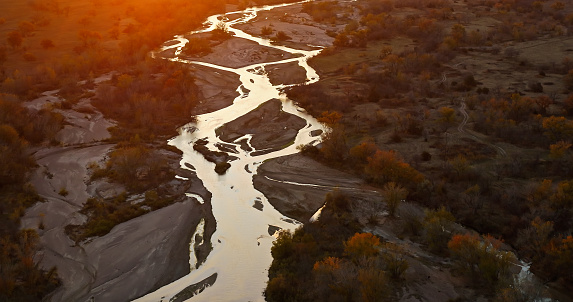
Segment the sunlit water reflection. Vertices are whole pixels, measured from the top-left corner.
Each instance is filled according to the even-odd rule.
[[[262,293],[266,285],[268,268],[272,261],[270,250],[275,236],[269,234],[277,227],[283,229],[293,229],[299,224],[279,213],[268,202],[264,195],[254,188],[252,179],[259,165],[265,160],[299,152],[295,147],[301,144],[318,143],[317,138],[310,135],[313,130],[325,130],[322,125],[287,98],[280,92],[286,85],[272,85],[264,70],[266,66],[282,63],[297,62],[307,73],[307,83],[318,81],[318,75],[307,63],[307,59],[320,52],[298,50],[283,46],[272,45],[269,40],[254,37],[232,27],[233,25],[247,22],[256,17],[259,11],[272,9],[282,5],[251,8],[241,12],[231,12],[226,15],[241,13],[243,17],[230,21],[224,21],[235,36],[257,42],[262,45],[294,54],[296,57],[274,62],[258,64],[235,69],[202,62],[194,62],[176,57],[172,60],[187,64],[196,64],[213,68],[213,71],[222,70],[235,73],[240,77],[241,85],[236,89],[240,94],[230,106],[217,111],[197,116],[197,123],[182,128],[179,135],[169,142],[184,152],[180,166],[187,168],[186,163],[192,165],[208,191],[212,193],[212,206],[213,214],[217,221],[217,228],[211,239],[213,249],[204,263],[195,270],[193,255],[190,261],[192,270],[190,274],[139,299],[136,301],[169,301],[184,289],[203,280],[216,273],[217,278],[214,284],[189,300],[194,301],[264,301]],[[205,160],[201,154],[193,150],[193,144],[196,140],[206,138],[208,142],[207,147],[211,150],[217,150],[215,144],[223,142],[214,134],[217,128],[255,109],[263,103],[275,98],[282,100],[282,110],[305,119],[308,125],[299,131],[294,143],[284,149],[261,155],[253,156],[254,150],[242,150],[239,143],[234,144],[239,153],[233,155],[239,158],[231,162],[231,168],[222,176],[214,172],[214,164]],[[225,15],[215,15],[208,18],[205,29],[191,33],[207,32],[214,29],[219,20],[226,20]],[[156,54],[168,49],[176,49],[176,55],[180,55],[182,47],[189,41],[181,35],[174,39],[179,42],[159,50]],[[183,129],[194,129],[189,131]]]

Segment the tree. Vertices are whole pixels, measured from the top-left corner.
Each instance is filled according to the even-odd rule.
[[[557,240],[551,244],[548,248],[547,254],[551,264],[551,271],[559,277],[565,278],[565,281],[569,282],[573,281],[573,236],[570,235],[565,238],[561,239],[561,243]]]
[[[507,280],[511,273],[509,269],[515,260],[515,256],[511,252],[499,250],[501,243],[500,241],[488,236],[481,238],[477,235],[466,234],[460,235],[454,235],[448,243],[448,248],[461,271],[477,279],[482,279],[492,286],[496,285],[496,283],[503,280]]]
[[[359,269],[358,274],[358,280],[360,284],[360,292],[362,301],[367,302],[386,301],[389,293],[388,283],[385,272],[379,269],[370,267]]]
[[[544,95],[540,96],[535,99],[535,102],[539,109],[539,112],[542,114],[546,114],[547,110],[547,108],[554,102],[548,96]]]
[[[404,60],[403,58],[398,56],[399,55],[391,54],[387,54],[382,60],[386,65],[391,74],[395,76],[398,74],[400,66],[403,64]]]
[[[19,23],[18,28],[24,37],[29,36],[31,36],[34,30],[35,30],[35,25],[32,23],[27,21],[23,21]]]
[[[550,158],[557,160],[563,159],[568,151],[572,145],[570,142],[560,141],[558,142],[550,145]]]
[[[343,192],[336,187],[334,190],[326,194],[325,199],[325,204],[328,204],[331,208],[337,212],[349,212],[351,209],[351,200],[348,195]]]
[[[43,39],[41,42],[42,49],[43,48],[45,49],[54,48],[55,46],[52,40],[48,39]]]
[[[438,110],[439,116],[438,121],[443,124],[447,127],[455,123],[456,122],[455,109],[448,107],[442,107]]]
[[[99,41],[101,41],[102,37],[101,34],[95,31],[84,30],[80,30],[78,34],[78,37],[81,42],[83,47],[92,47],[96,46]]]
[[[382,60],[384,59],[391,54],[392,54],[393,50],[391,46],[383,46],[380,51],[380,57]]]
[[[404,248],[400,245],[388,242],[381,245],[383,264],[384,262],[384,268],[393,279],[397,279],[401,278],[404,272],[408,269],[409,265],[406,259],[405,254]]]
[[[7,58],[6,48],[2,46],[0,46],[0,70],[2,69],[2,65],[6,62]]]
[[[572,115],[573,115],[573,94],[570,94],[563,102],[564,109],[566,110],[567,114]]]
[[[320,117],[317,118],[317,121],[331,127],[337,124],[338,124],[342,117],[342,114],[336,111],[325,111],[323,112],[322,112]]]
[[[108,29],[108,33],[109,37],[113,39],[113,40],[117,40],[119,38],[120,32],[118,28],[119,27],[114,27],[109,30]]]
[[[356,145],[349,150],[349,154],[350,158],[354,163],[358,165],[358,168],[363,169],[363,165],[367,163],[367,159],[375,153],[378,149],[374,142],[369,140]]]
[[[347,141],[347,134],[344,128],[340,125],[336,125],[329,130],[322,134],[322,142],[320,151],[324,158],[328,161],[335,162],[341,165],[346,158],[348,150]]]
[[[382,191],[382,195],[387,204],[390,217],[394,217],[397,208],[400,202],[404,201],[408,194],[407,190],[394,182],[389,182],[384,185]]]
[[[517,240],[517,244],[520,248],[521,252],[535,260],[540,259],[543,255],[543,247],[546,246],[550,239],[549,237],[553,230],[553,222],[549,221],[544,221],[537,217],[531,222],[530,227],[520,231]]]
[[[480,194],[481,189],[480,189],[479,185],[475,184],[477,185],[472,186],[467,189],[466,189],[462,195],[462,199],[468,206],[468,207],[472,209],[473,215],[476,215],[478,210],[482,208],[484,203],[484,201]]]
[[[134,80],[133,76],[132,76],[128,74],[121,74],[117,79],[117,87],[120,89],[125,90],[130,88]]]
[[[457,23],[452,26],[451,33],[452,38],[459,44],[464,42],[466,37],[466,31],[465,27],[461,24]]]
[[[563,80],[565,85],[567,89],[572,90],[573,90],[573,69],[572,69],[568,71],[567,75],[564,76]]]
[[[448,163],[454,171],[455,171],[458,178],[459,179],[463,174],[469,170],[470,166],[468,161],[462,154],[458,154],[454,159],[448,160]]]
[[[274,259],[284,259],[289,257],[294,251],[293,235],[290,231],[286,230],[280,230],[277,237],[271,248],[271,254]]]
[[[368,157],[368,163],[365,168],[365,174],[373,181],[380,184],[384,184],[387,182],[394,182],[405,186],[419,183],[424,180],[424,176],[408,164],[400,160],[394,151],[384,151],[378,150],[370,157]]]
[[[314,282],[315,287],[314,290],[319,296],[317,297],[324,298],[331,297],[335,300],[342,298],[347,300],[353,296],[358,286],[358,276],[357,267],[354,263],[334,257],[327,257],[322,261],[316,262],[313,268]],[[298,299],[291,299],[290,301],[294,301]]]
[[[567,140],[573,137],[573,121],[569,120],[562,116],[558,117],[553,116],[542,119],[542,127],[546,130],[543,134],[553,141],[563,140]]]
[[[18,31],[13,31],[9,33],[7,37],[7,41],[12,48],[15,49],[19,48],[21,46],[23,39],[22,34]]]
[[[551,8],[556,11],[561,11],[565,8],[565,4],[563,2],[559,1],[555,1],[555,2],[551,4]]]
[[[559,182],[553,193],[549,198],[551,204],[552,209],[559,211],[563,210],[568,212],[573,205],[573,180],[565,180],[560,182]]]
[[[535,207],[540,205],[544,200],[548,199],[551,193],[552,189],[552,180],[546,179],[538,183],[532,185],[529,190],[526,190],[525,195],[526,200],[530,203],[530,206]]]
[[[534,1],[531,5],[533,10],[539,13],[542,13],[543,11],[543,2],[541,1]]]
[[[353,260],[357,261],[361,259],[375,256],[379,253],[380,239],[374,235],[370,233],[355,233],[355,235],[343,243],[345,248],[344,250],[345,254],[349,256]]]
[[[453,215],[443,207],[442,207],[437,210],[432,210],[426,211],[423,224],[424,228],[424,238],[430,251],[438,253],[443,252],[447,248],[447,244],[451,237],[451,230],[455,220]]]

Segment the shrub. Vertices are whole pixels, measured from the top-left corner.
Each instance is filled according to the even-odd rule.
[[[377,255],[379,251],[380,243],[379,238],[374,235],[370,233],[357,233],[344,243],[345,250],[345,254],[346,254],[355,260],[361,259],[363,257],[372,257]]]
[[[24,53],[23,56],[24,60],[31,62],[31,61],[35,61],[37,60],[36,56],[30,53]]]
[[[215,168],[215,172],[216,172],[221,175],[226,173],[226,172],[231,166],[229,163],[225,162],[217,162]]]
[[[182,51],[184,54],[194,56],[199,56],[206,55],[212,52],[212,49],[209,41],[205,39],[193,38],[194,39],[189,39],[189,41],[185,46]]]
[[[43,48],[45,49],[54,48],[55,46],[52,40],[48,39],[43,39],[41,42],[42,49]]]
[[[226,40],[232,37],[233,34],[230,32],[227,26],[224,22],[221,22],[216,25],[216,27],[212,32],[211,38],[215,40],[221,41]]]
[[[291,39],[291,37],[287,35],[284,31],[279,31],[273,38],[272,40],[275,41],[286,41]]]
[[[339,190],[337,189],[336,189],[331,192],[327,193],[326,197],[325,198],[325,203],[329,205],[328,206],[333,208],[336,212],[349,212],[350,210],[350,198],[345,194]]]
[[[269,26],[263,26],[261,30],[261,34],[265,36],[271,35],[273,31],[273,29]]]
[[[424,238],[431,252],[441,253],[446,250],[448,242],[451,237],[451,229],[455,219],[453,215],[443,207],[437,210],[431,210],[426,212],[423,224],[424,226]]]
[[[59,191],[59,193],[58,194],[65,197],[65,195],[66,197],[69,193],[65,187],[62,187]]]
[[[409,265],[405,257],[405,253],[403,248],[399,245],[388,242],[382,245],[381,247],[383,251],[382,257],[384,264],[384,268],[389,274],[391,278],[397,279],[401,278],[404,272],[408,269]]]
[[[392,143],[398,143],[402,142],[402,138],[398,132],[396,130],[395,133],[394,131],[391,137],[390,140]]]
[[[464,273],[476,278],[482,279],[492,286],[502,280],[506,280],[510,273],[509,268],[515,260],[515,256],[510,252],[500,251],[501,242],[491,237],[482,237],[481,241],[479,236],[467,234],[461,235],[457,234],[448,242],[448,247],[460,270]]]
[[[426,151],[423,151],[420,156],[421,160],[424,161],[430,161],[432,157],[430,153]]]
[[[382,195],[387,204],[389,214],[392,218],[395,214],[396,210],[399,206],[400,202],[404,200],[408,194],[408,191],[401,186],[393,182],[389,182],[384,185],[382,191]]]

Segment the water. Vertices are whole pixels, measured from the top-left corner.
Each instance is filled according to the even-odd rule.
[[[243,17],[227,22],[224,15],[215,15],[208,18],[205,29],[190,34],[206,32],[214,29],[219,20],[224,20],[230,31],[237,37],[246,39],[296,55],[296,57],[274,62],[258,64],[235,69],[207,63],[195,62],[176,57],[171,60],[187,64],[196,64],[213,68],[213,72],[220,70],[236,73],[240,77],[241,85],[236,89],[240,94],[231,105],[218,111],[197,116],[197,123],[185,127],[196,131],[182,131],[168,143],[185,152],[180,165],[185,169],[187,163],[195,167],[196,173],[212,196],[212,210],[217,223],[217,228],[211,239],[213,249],[204,263],[195,270],[193,253],[190,263],[192,270],[190,274],[135,301],[168,301],[188,286],[198,283],[216,273],[217,278],[214,284],[189,300],[192,301],[265,301],[262,293],[266,285],[268,269],[272,261],[270,250],[275,234],[269,236],[269,226],[292,230],[300,224],[287,218],[273,208],[262,193],[254,188],[252,179],[259,165],[265,160],[296,153],[298,145],[318,143],[318,139],[310,135],[313,130],[325,131],[324,127],[302,109],[298,107],[280,91],[287,85],[272,85],[264,71],[266,66],[282,63],[297,62],[306,72],[307,78],[306,83],[316,82],[319,78],[316,72],[307,63],[307,59],[319,53],[319,51],[306,51],[272,45],[268,40],[254,37],[234,28],[233,25],[247,22],[256,17],[259,11],[267,10],[286,5],[275,5],[249,9],[239,12],[231,12],[226,14],[242,14]],[[231,154],[239,158],[231,162],[231,168],[223,175],[218,175],[214,170],[214,164],[205,160],[202,155],[192,149],[195,140],[206,138],[208,142],[207,147],[211,150],[217,150],[215,144],[223,142],[214,134],[217,128],[253,110],[263,103],[273,99],[281,99],[283,111],[303,118],[308,124],[299,131],[294,143],[280,150],[257,156],[252,155],[256,150],[246,151],[240,148],[240,144],[234,143],[239,154]],[[173,48],[177,50],[176,55],[180,54],[182,48],[188,40],[182,36],[176,36],[177,44],[165,47],[158,52]],[[254,203],[262,204],[262,211],[253,207]]]

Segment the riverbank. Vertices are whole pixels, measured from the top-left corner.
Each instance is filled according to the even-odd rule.
[[[367,186],[364,181],[353,175],[328,167],[300,154],[296,154],[278,158],[263,163],[258,169],[257,173],[253,178],[254,187],[263,193],[277,210],[287,216],[304,223],[308,222],[315,212],[323,206],[326,194],[337,189],[352,197],[357,203],[377,203],[381,198],[380,193]]]
[[[60,104],[66,100],[59,96],[57,91],[51,91],[25,105],[34,111],[49,105],[63,116],[67,125],[55,136],[61,146],[46,147],[36,151],[34,156],[39,166],[33,174],[30,182],[45,202],[40,202],[28,209],[21,221],[21,227],[38,231],[41,248],[36,257],[41,267],[47,269],[55,266],[63,284],[48,297],[52,301],[86,301],[90,299],[112,301],[134,299],[188,274],[190,270],[189,243],[197,225],[209,212],[209,195],[192,171],[184,170],[179,167],[180,154],[165,150],[158,150],[180,178],[174,179],[163,185],[178,201],[166,207],[117,225],[105,236],[93,237],[81,242],[75,242],[68,237],[65,226],[85,224],[87,217],[79,212],[88,198],[101,198],[105,200],[118,195],[126,190],[123,186],[104,180],[91,181],[92,166],[104,166],[110,152],[117,145],[104,142],[111,137],[107,129],[116,123],[103,117],[101,113],[91,105],[89,97],[82,99],[70,108],[64,109]],[[196,194],[202,198],[202,204],[193,198],[186,197],[185,193]],[[129,201],[136,202],[142,196],[128,196]],[[109,81],[110,76],[104,76],[96,83]],[[214,226],[209,223],[212,234]]]

